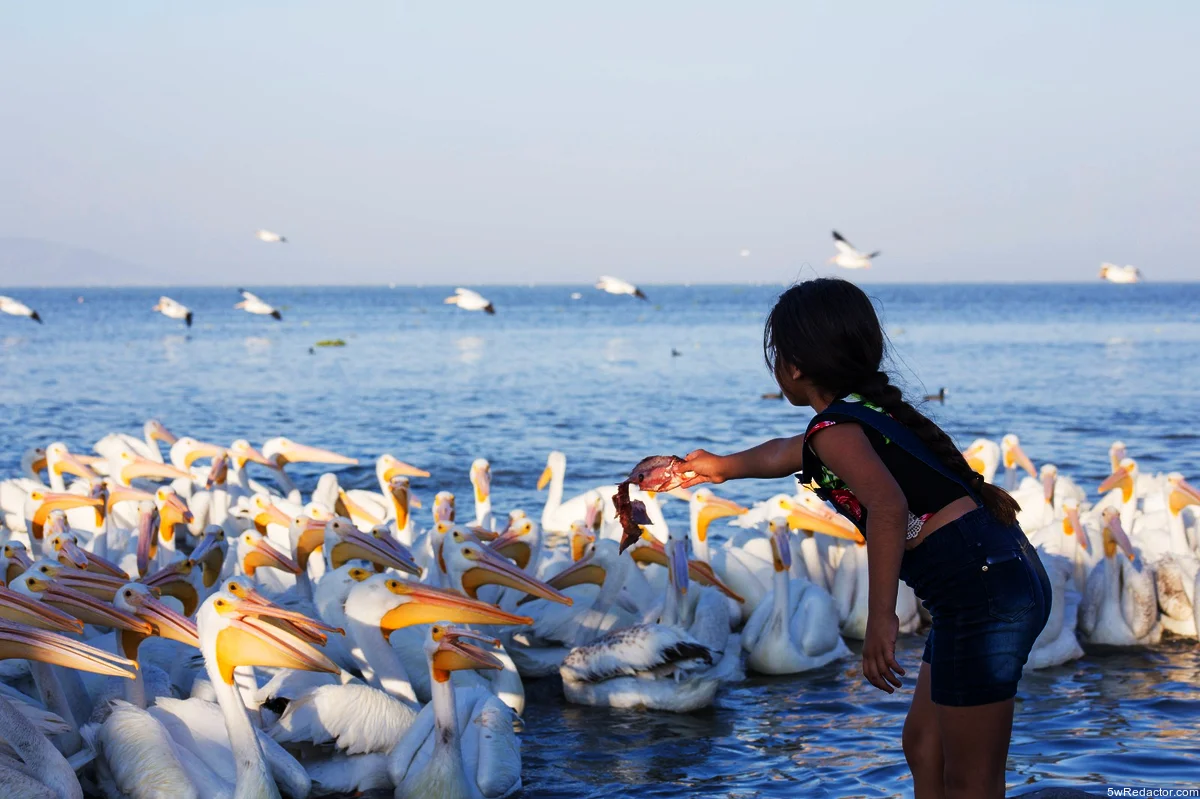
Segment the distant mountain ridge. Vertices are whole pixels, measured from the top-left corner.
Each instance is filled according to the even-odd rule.
[[[69,286],[93,286],[152,285],[163,282],[163,277],[152,268],[97,251],[34,238],[0,237],[0,287]]]

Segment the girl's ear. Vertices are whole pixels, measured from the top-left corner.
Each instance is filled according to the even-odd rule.
[[[785,368],[786,368],[788,376],[794,381],[798,381],[803,378],[803,374],[799,368],[791,364],[787,364]]]

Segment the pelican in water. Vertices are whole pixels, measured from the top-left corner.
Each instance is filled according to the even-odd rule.
[[[994,483],[1001,456],[1000,447],[992,440],[980,438],[973,441],[963,453],[964,458],[972,469],[984,477],[985,482]]]
[[[165,462],[161,446],[165,444],[169,450],[179,439],[159,421],[151,418],[143,426],[143,438],[123,433],[111,433],[98,440],[92,449],[108,462],[120,457],[121,452],[127,451],[131,454],[159,463]]]
[[[1194,588],[1200,575],[1200,559],[1188,540],[1183,515],[1184,508],[1200,505],[1200,491],[1188,484],[1181,473],[1169,473],[1164,484],[1164,508],[1162,513],[1146,514],[1139,518],[1135,534],[1147,558],[1153,558],[1152,564],[1155,574],[1159,606],[1162,612],[1161,620],[1165,629],[1178,635],[1190,637],[1195,634],[1196,622],[1193,609],[1196,603]]]
[[[457,305],[461,310],[474,311],[482,311],[490,315],[495,315],[495,309],[492,302],[478,293],[470,289],[460,287],[455,289],[455,294],[445,299],[443,303]]]
[[[772,550],[774,574],[772,590],[751,616],[743,631],[742,644],[748,654],[748,664],[755,671],[767,674],[792,674],[817,668],[847,657],[851,654],[840,634],[834,599],[825,591],[808,580],[791,578],[792,562],[790,537],[787,525],[778,519],[769,522],[769,534]]]
[[[177,301],[167,296],[160,296],[158,302],[153,306],[152,310],[161,314],[167,318],[184,321],[187,327],[191,328],[193,321],[193,312],[188,307]]]
[[[1105,508],[1102,514],[1104,556],[1088,578],[1082,603],[1079,627],[1088,642],[1113,646],[1134,646],[1156,644],[1161,638],[1163,628],[1159,620],[1154,576],[1138,556],[1124,530],[1119,512],[1113,508]]]
[[[647,299],[642,290],[633,284],[620,278],[611,276],[601,276],[595,286],[597,288],[610,294],[619,295],[628,295],[637,297],[643,299]]]
[[[237,289],[243,298],[242,302],[235,304],[234,308],[243,310],[250,314],[270,316],[277,320],[281,320],[283,315],[273,306],[263,300],[256,295],[243,289]]]
[[[1072,588],[1074,577],[1074,564],[1064,556],[1051,554],[1043,551],[1039,553],[1051,585],[1051,610],[1046,625],[1035,642],[1027,660],[1027,667],[1033,669],[1052,667],[1080,658],[1084,655],[1076,633],[1081,596]]]
[[[847,269],[864,269],[869,268],[873,259],[881,254],[879,250],[868,254],[858,250],[835,230],[832,234],[837,254],[830,258],[828,262]]]
[[[1038,474],[1032,462],[1021,447],[1019,439],[1015,434],[1007,434],[1002,438],[1000,447],[1002,460],[1005,470],[1003,487],[1011,493],[1017,489],[1018,483],[1018,467],[1026,472],[1032,478],[1037,478]]]
[[[463,702],[456,694],[456,687],[451,677],[454,672],[501,668],[502,664],[492,653],[469,642],[479,641],[498,646],[499,641],[469,630],[452,628],[438,624],[432,627],[423,651],[428,659],[433,697],[388,757],[388,769],[397,799],[425,799],[430,796],[450,799],[502,799],[518,792],[522,787],[520,745],[513,728],[513,712],[489,693],[469,689],[470,702]]]
[[[1131,265],[1121,266],[1105,262],[1101,266],[1099,273],[1099,278],[1111,283],[1122,284],[1129,284],[1141,282],[1142,277],[1139,269]]]
[[[255,234],[258,239],[266,243],[286,243],[287,239],[279,234],[265,229],[258,229]]]
[[[552,451],[547,458],[547,463],[537,483],[538,491],[549,488],[541,519],[541,526],[546,533],[568,533],[572,523],[582,520],[587,516],[589,507],[598,497],[603,506],[602,517],[604,537],[619,537],[619,526],[616,522],[616,510],[612,500],[617,488],[615,484],[599,486],[565,501],[563,499],[566,464],[566,455],[559,451]],[[630,498],[643,502],[652,523],[645,526],[659,541],[667,538],[667,525],[654,493],[642,491],[634,485],[630,487]],[[690,499],[690,493],[675,490],[667,495]]]
[[[11,297],[0,295],[0,312],[10,315],[15,316],[28,318],[40,324],[42,323],[42,319],[38,313],[24,304]]]

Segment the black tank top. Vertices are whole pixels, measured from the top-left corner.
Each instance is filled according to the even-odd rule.
[[[865,535],[867,511],[840,478],[825,466],[811,446],[812,438],[818,431],[834,424],[849,423],[860,425],[874,449],[901,489],[908,504],[909,516],[906,538],[915,538],[928,518],[955,500],[970,496],[978,505],[979,499],[964,481],[948,469],[913,432],[878,407],[854,394],[845,399],[833,402],[810,421],[805,437],[802,472],[796,476],[801,483],[833,506]]]

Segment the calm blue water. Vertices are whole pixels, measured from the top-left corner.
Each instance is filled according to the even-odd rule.
[[[415,489],[425,498],[444,487],[469,497],[467,469],[474,456],[492,461],[497,507],[541,509],[534,485],[550,449],[568,454],[567,495],[621,475],[642,455],[704,447],[726,451],[802,430],[808,413],[759,397],[774,388],[762,361],[761,323],[779,286],[653,286],[649,302],[607,296],[587,287],[492,287],[483,291],[499,309],[494,318],[443,305],[448,288],[269,288],[258,292],[283,310],[283,323],[233,310],[234,289],[180,289],[167,292],[197,313],[193,330],[151,312],[158,289],[8,290],[41,312],[45,326],[0,315],[0,476],[14,473],[24,448],[58,439],[81,449],[111,430],[135,431],[152,415],[177,433],[218,441],[281,435],[371,460],[385,450],[435,473]],[[1017,433],[1035,463],[1050,461],[1092,489],[1107,472],[1107,446],[1120,437],[1146,470],[1200,475],[1200,284],[876,287],[901,378],[917,397],[946,386],[950,399],[933,414],[964,445],[975,437]],[[898,738],[908,698],[890,699],[863,684],[852,664],[787,679],[754,680],[725,691],[712,711],[681,717],[567,707],[556,684],[531,684],[524,739],[525,796],[885,796],[911,793]],[[1013,791],[1027,784],[1186,784],[1200,774],[1200,656],[1194,643],[1173,642],[1148,652],[1090,654],[1084,661],[1027,677],[1022,685],[1009,779]],[[726,494],[747,502],[791,487],[784,482],[727,486]],[[375,479],[369,462],[341,473],[343,484],[369,486]],[[921,640],[903,641],[903,663],[916,667]],[[310,351],[311,344],[342,337],[347,347]]]

